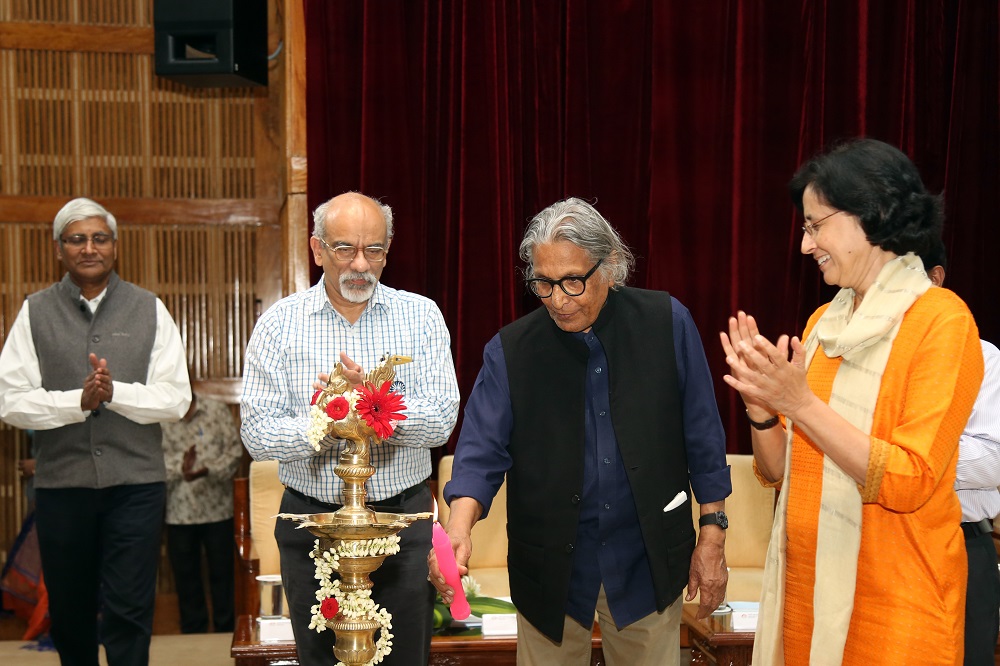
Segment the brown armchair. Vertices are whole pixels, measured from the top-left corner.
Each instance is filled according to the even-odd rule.
[[[490,512],[486,518],[476,523],[472,530],[473,552],[468,564],[470,574],[480,586],[482,595],[496,597],[510,597],[507,563],[508,544],[507,537],[506,483],[504,482],[493,501]],[[438,464],[438,479],[437,496],[439,519],[442,524],[446,526],[451,510],[444,501],[443,492],[445,484],[451,479],[454,455],[444,455]]]
[[[278,463],[274,461],[255,461],[250,464],[248,475],[234,479],[234,546],[236,562],[235,571],[235,609],[236,623],[231,650],[231,655],[239,666],[261,666],[274,663],[297,664],[297,655],[294,643],[260,643],[256,635],[256,619],[259,613],[260,599],[256,576],[264,574],[280,574],[280,566],[277,545],[273,535],[275,522],[284,488],[278,479]]]
[[[236,559],[236,616],[245,614],[256,617],[259,610],[259,593],[256,577],[263,574],[280,574],[280,566],[277,545],[273,535],[274,527],[284,487],[278,479],[278,461],[255,461],[250,464],[248,477],[234,479],[234,531]]]
[[[761,485],[753,471],[753,455],[728,454],[727,461],[730,465],[733,491],[726,503],[726,509],[729,519],[726,542],[726,559],[730,568],[727,601],[759,601],[763,579],[763,570],[773,522],[776,499],[776,491]],[[699,504],[692,502],[693,517],[696,523],[700,512]]]

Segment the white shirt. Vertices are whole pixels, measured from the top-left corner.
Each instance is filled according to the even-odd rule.
[[[24,429],[47,430],[85,421],[89,412],[81,408],[82,388],[64,391],[50,391],[41,387],[41,373],[30,326],[29,302],[25,300],[0,353],[0,418],[12,426]],[[177,327],[162,301],[156,298],[156,329],[146,383],[128,383],[113,381],[113,398],[105,408],[139,424],[179,420],[187,411],[191,397],[184,346]],[[87,303],[93,310],[103,297],[103,293]]]
[[[984,362],[984,374],[982,384],[967,425],[960,439],[960,446],[955,487],[962,507],[963,522],[978,522],[985,518],[995,518],[1000,512],[1000,451],[1000,350],[989,342],[981,340]]]

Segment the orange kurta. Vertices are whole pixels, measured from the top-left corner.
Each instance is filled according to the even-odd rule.
[[[962,664],[967,565],[960,506],[954,488],[959,437],[971,412],[982,379],[983,365],[977,327],[965,304],[947,289],[932,288],[915,302],[902,321],[882,378],[872,429],[868,477],[863,490],[862,529],[854,606],[843,664]],[[797,432],[793,442],[788,492],[786,589],[783,638],[786,664],[808,664],[813,622],[813,601],[818,517],[822,478],[823,454],[812,442]],[[808,384],[821,399],[828,401],[841,358],[828,359],[821,349],[817,351],[808,370]],[[827,306],[823,306],[811,317],[806,330],[807,336]]]

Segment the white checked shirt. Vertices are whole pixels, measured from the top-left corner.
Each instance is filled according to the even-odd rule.
[[[992,343],[981,341],[984,360],[984,377],[971,416],[961,437],[955,487],[962,507],[963,522],[978,522],[985,518],[995,518],[1000,512],[1000,493],[997,488],[1000,483],[1000,351]]]
[[[431,476],[430,448],[445,444],[455,424],[459,405],[459,394],[450,347],[450,335],[437,305],[428,298],[378,284],[362,316],[352,325],[330,304],[322,279],[315,286],[280,300],[260,317],[251,336],[246,354],[241,401],[242,435],[244,444],[255,460],[280,460],[279,476],[282,483],[318,500],[342,504],[342,482],[333,472],[342,443],[316,452],[306,438],[313,387],[319,373],[333,371],[342,350],[368,373],[386,353],[413,357],[413,362],[397,366],[394,390],[403,396],[407,420],[399,422],[392,437],[372,449],[371,462],[377,471],[368,484],[368,502],[387,499]]]

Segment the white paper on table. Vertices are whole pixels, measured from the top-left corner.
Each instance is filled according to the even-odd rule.
[[[487,613],[482,616],[482,634],[484,637],[495,636],[516,636],[517,632],[516,613],[511,613],[499,614]]]
[[[292,630],[290,618],[284,617],[278,617],[276,618],[257,618],[260,643],[295,641]]]
[[[748,632],[756,630],[759,608],[759,602],[752,602],[730,601],[728,604],[732,610],[732,625],[733,631]]]

